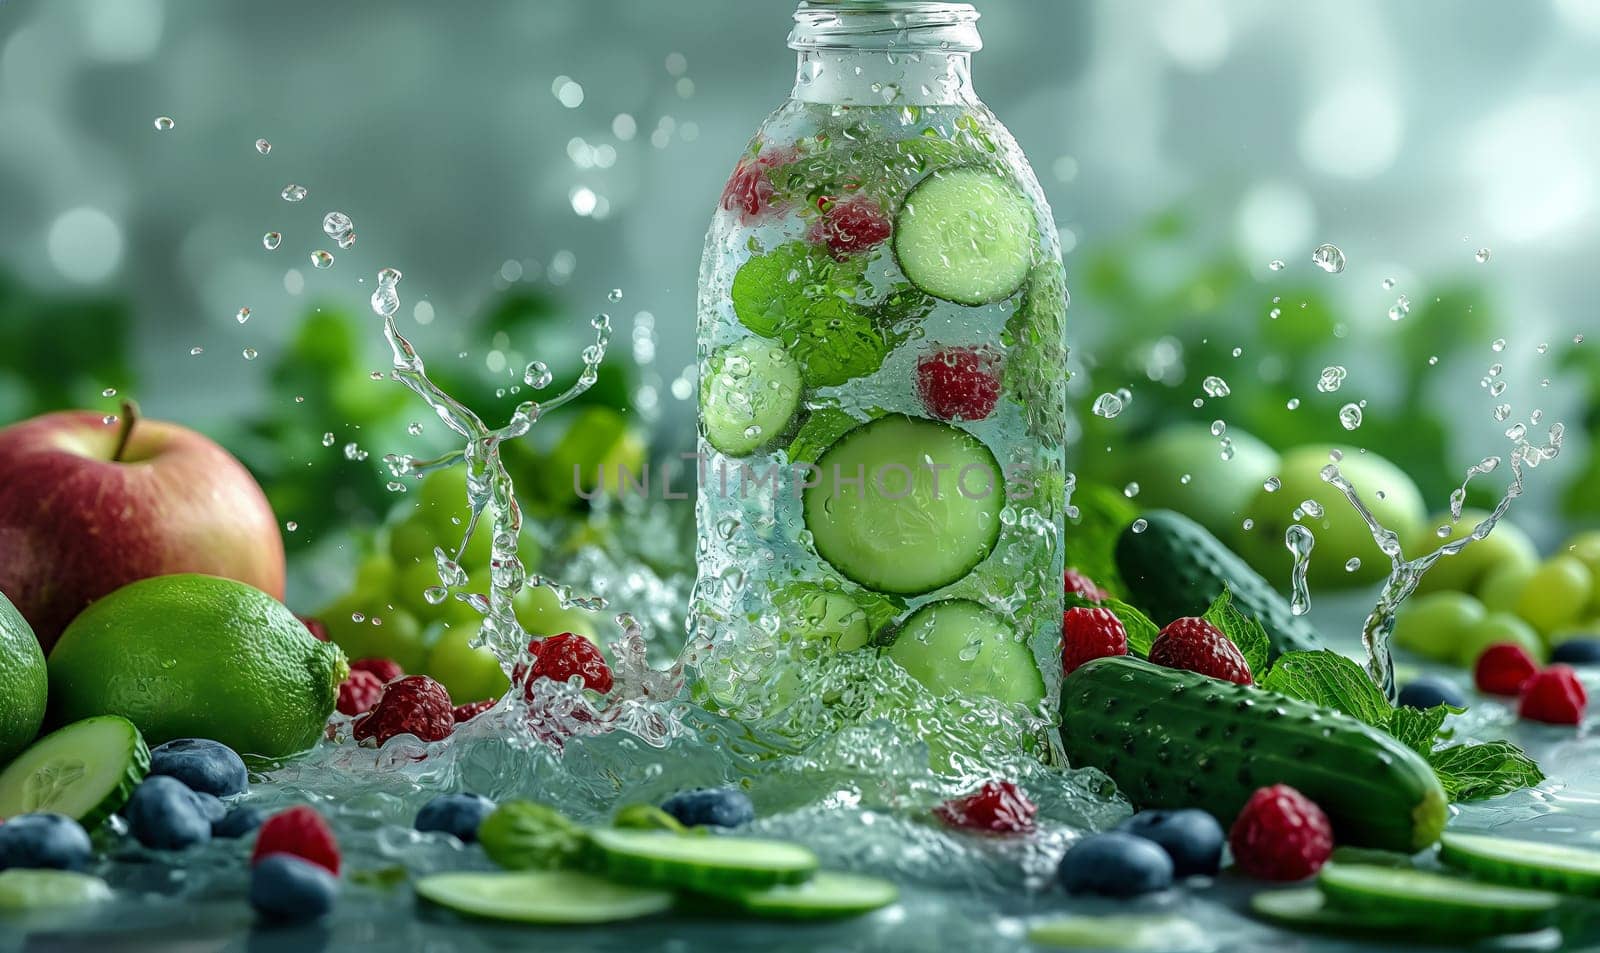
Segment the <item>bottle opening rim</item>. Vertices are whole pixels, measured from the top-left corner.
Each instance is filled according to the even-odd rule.
[[[976,24],[980,15],[971,3],[932,0],[804,0],[794,14],[795,25],[788,39],[788,46],[796,51],[819,50],[858,50],[902,52],[974,52],[982,47]]]

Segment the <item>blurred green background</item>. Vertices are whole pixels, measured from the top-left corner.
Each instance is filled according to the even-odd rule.
[[[381,456],[442,449],[443,429],[399,386],[369,380],[387,353],[365,302],[378,267],[403,269],[401,322],[441,378],[494,421],[527,396],[522,369],[536,357],[570,380],[593,313],[608,310],[618,326],[611,361],[590,401],[625,412],[663,457],[691,447],[694,301],[701,236],[733,158],[793,83],[786,0],[315,3],[186,3],[173,0],[0,0],[0,423],[68,405],[115,409],[108,388],[217,437],[264,481],[303,566],[350,565],[344,543],[394,503]],[[980,0],[985,50],[975,56],[976,87],[1029,153],[1060,224],[1072,291],[1074,466],[1082,481],[1123,486],[1128,450],[1154,429],[1185,421],[1249,432],[1279,448],[1324,440],[1358,444],[1399,462],[1437,510],[1467,465],[1508,447],[1495,404],[1569,425],[1563,458],[1533,481],[1516,519],[1549,542],[1599,518],[1600,286],[1592,260],[1600,235],[1600,5],[1590,0],[1287,4],[1185,0],[1144,3]],[[342,250],[320,233],[321,216],[334,209],[352,217],[358,242]],[[1319,243],[1337,243],[1349,264],[1335,276],[1310,262]],[[1126,387],[1132,401],[1113,419],[1090,412],[1097,396]],[[1336,394],[1317,390],[1323,367],[1348,370]],[[1362,426],[1346,431],[1338,408],[1364,400]],[[1493,398],[1479,382],[1497,362],[1507,393]],[[534,440],[548,446],[565,426],[557,416]],[[296,205],[278,195],[291,182],[310,190]],[[1209,376],[1228,382],[1226,398],[1203,393]],[[334,252],[333,268],[312,268],[314,249]]]

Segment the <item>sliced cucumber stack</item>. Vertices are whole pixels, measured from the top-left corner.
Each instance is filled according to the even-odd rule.
[[[1446,831],[1441,837],[1440,859],[1444,864],[1461,870],[1475,878],[1495,883],[1541,888],[1586,896],[1600,896],[1600,852],[1558,845]]]
[[[1002,617],[978,603],[967,600],[946,600],[922,606],[904,621],[886,653],[919,682],[937,694],[986,695],[1008,702],[1036,705],[1045,695],[1045,687],[1029,646]]]
[[[652,887],[667,887],[718,895],[804,882],[817,871],[818,857],[804,847],[785,842],[713,835],[688,835],[657,831],[601,829],[591,832],[591,842],[597,850],[601,867],[607,875],[622,882]]]
[[[698,906],[707,910],[730,907],[748,915],[770,919],[801,920],[838,919],[863,915],[893,904],[898,898],[898,890],[893,883],[874,877],[836,872],[823,871],[801,884],[776,886],[755,890],[735,890],[716,897],[705,898]]]
[[[90,830],[120,809],[149,771],[151,754],[135,724],[118,715],[100,715],[69,724],[34,743],[0,773],[0,819],[40,810],[66,815]]]
[[[712,358],[710,374],[701,390],[701,417],[707,440],[718,450],[730,456],[744,456],[771,442],[785,432],[798,407],[801,389],[800,371],[793,359],[775,342],[759,338],[747,338],[725,347]]]
[[[1431,872],[1379,866],[1330,864],[1319,874],[1318,885],[1332,906],[1356,913],[1371,913],[1423,924],[1448,924],[1455,930],[1483,934],[1527,932],[1549,926],[1562,899],[1548,892],[1484,884]]]
[[[893,413],[850,430],[818,458],[818,482],[804,491],[804,519],[818,554],[849,580],[877,592],[901,595],[925,594],[963,578],[989,556],[998,539],[1004,492],[1004,476],[994,456],[981,441],[955,426]]]
[[[907,279],[928,295],[964,305],[979,306],[1008,298],[1021,288],[1033,264],[1038,241],[1034,211],[1027,197],[1011,182],[987,169],[968,166],[940,170],[926,177],[909,192],[896,217],[893,232],[894,254]]]
[[[430,875],[415,882],[416,894],[430,902],[470,916],[521,923],[583,925],[629,920],[664,912],[672,907],[675,895],[667,891],[618,884],[586,874],[564,871],[522,871],[514,872],[455,872]]]

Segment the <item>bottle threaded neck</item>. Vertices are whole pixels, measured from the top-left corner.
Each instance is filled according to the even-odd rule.
[[[974,52],[982,47],[976,24],[979,14],[970,3],[938,2],[931,0],[805,0],[794,13],[795,25],[788,39],[788,46],[796,51],[849,50],[901,52]]]

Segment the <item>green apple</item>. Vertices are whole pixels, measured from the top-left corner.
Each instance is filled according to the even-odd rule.
[[[1571,555],[1583,562],[1597,581],[1588,611],[1591,614],[1600,615],[1600,530],[1591,530],[1577,535],[1567,541],[1559,552]]]
[[[494,653],[486,647],[474,647],[469,644],[475,633],[470,627],[459,626],[441,632],[428,657],[425,673],[445,686],[455,704],[464,704],[490,698],[499,698],[511,685]]]
[[[1464,593],[1442,591],[1409,598],[1404,604],[1396,619],[1393,637],[1397,647],[1437,661],[1454,662],[1461,656],[1461,646],[1468,632],[1483,620],[1488,612],[1477,599]]]
[[[1304,501],[1311,500],[1321,509],[1321,516],[1306,515],[1300,522],[1315,534],[1315,546],[1309,563],[1308,580],[1312,587],[1333,590],[1363,585],[1386,578],[1390,569],[1390,559],[1379,550],[1367,526],[1340,491],[1321,479],[1321,470],[1330,463],[1330,451],[1337,449],[1343,454],[1338,467],[1380,524],[1405,540],[1416,536],[1426,521],[1426,507],[1414,481],[1395,465],[1380,456],[1351,447],[1303,446],[1284,453],[1279,474],[1280,486],[1275,492],[1261,487],[1248,507],[1253,529],[1233,532],[1239,552],[1260,572],[1278,586],[1288,583],[1294,559],[1284,543],[1286,530]],[[1351,558],[1360,558],[1360,568],[1348,572],[1345,565]]]
[[[1476,588],[1476,595],[1490,611],[1514,612],[1525,588],[1537,568],[1537,564],[1529,565],[1511,563],[1491,568],[1482,578]]]
[[[1590,603],[1594,590],[1594,575],[1584,563],[1575,556],[1563,554],[1552,557],[1538,566],[1523,587],[1516,604],[1516,613],[1541,632],[1548,633],[1578,620]]]
[[[1513,643],[1521,646],[1537,661],[1542,661],[1547,654],[1545,643],[1534,628],[1518,616],[1504,612],[1491,612],[1466,632],[1459,646],[1460,652],[1456,661],[1464,667],[1471,668],[1484,650],[1491,645],[1499,643]]]
[[[1539,557],[1537,549],[1531,538],[1519,527],[1502,518],[1485,538],[1470,543],[1458,553],[1441,558],[1425,574],[1416,591],[1422,593],[1444,590],[1472,592],[1492,569],[1510,564],[1532,567],[1537,564]],[[1406,558],[1416,558],[1441,546],[1469,535],[1490,513],[1484,510],[1465,509],[1460,520],[1452,524],[1449,513],[1433,514],[1414,536],[1402,538]],[[1435,530],[1442,526],[1451,526],[1450,536],[1440,538]]]
[[[1231,459],[1222,459],[1220,439],[1201,423],[1169,426],[1142,443],[1134,450],[1121,473],[1121,480],[1140,484],[1138,503],[1143,507],[1173,509],[1191,517],[1221,538],[1229,538],[1237,531],[1249,504],[1268,478],[1280,472],[1281,458],[1272,448],[1248,433],[1231,428],[1227,433],[1234,451]]]
[[[541,586],[524,588],[515,598],[514,607],[519,623],[533,636],[547,636],[567,632],[577,634],[599,645],[598,626],[599,614],[578,608],[563,608],[557,595],[550,589]]]

